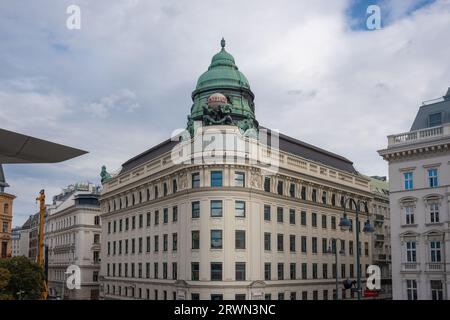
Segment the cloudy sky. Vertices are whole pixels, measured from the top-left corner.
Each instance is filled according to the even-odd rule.
[[[442,96],[450,85],[450,44],[448,37],[450,26],[450,0],[426,1],[422,0],[364,1],[345,0],[303,1],[298,0],[284,1],[220,1],[122,0],[118,1],[36,0],[30,1],[1,0],[0,8],[0,127],[87,150],[89,154],[60,164],[28,165],[4,165],[10,187],[8,191],[15,194],[14,225],[21,225],[28,216],[38,210],[34,200],[40,189],[44,188],[50,197],[67,185],[79,181],[99,182],[100,167],[104,164],[111,171],[119,168],[124,161],[169,137],[174,129],[184,127],[192,102],[190,96],[199,75],[207,69],[212,55],[219,51],[222,36],[226,38],[228,51],[232,53],[241,71],[247,76],[255,96],[257,118],[261,124],[342,155],[352,160],[359,171],[371,175],[387,175],[387,165],[375,152],[387,145],[386,135],[409,130],[421,101]],[[366,28],[366,9],[370,3],[381,7],[382,29],[373,31]],[[66,28],[67,6],[75,4],[81,8],[81,30],[70,30]]]

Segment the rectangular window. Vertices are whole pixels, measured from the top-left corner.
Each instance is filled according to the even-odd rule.
[[[264,233],[264,250],[269,251],[271,250],[271,233],[266,233],[268,232]]]
[[[290,252],[295,252],[296,250],[296,236],[294,235],[290,235]]]
[[[175,179],[173,179],[172,183],[172,187],[173,193],[176,193],[177,191],[177,180]]]
[[[406,280],[407,298],[409,300],[417,300],[417,284],[416,280]]]
[[[154,265],[154,279],[158,279],[159,275],[159,273],[158,266],[159,266],[157,262],[155,262]]]
[[[246,279],[246,266],[245,262],[236,262],[235,265],[235,280],[238,281],[245,281]]]
[[[270,192],[271,185],[271,181],[270,177],[265,177],[264,182],[264,191],[266,192]]]
[[[305,236],[301,236],[301,251],[302,253],[306,253],[307,251],[307,237]]]
[[[235,172],[234,179],[234,183],[236,187],[245,187],[245,173],[243,172]]]
[[[121,218],[119,221],[119,232],[122,232],[123,226],[123,222]]]
[[[312,218],[312,227],[317,227],[317,214],[313,212],[311,216]]]
[[[132,219],[132,229],[133,231],[136,227],[136,216],[133,216]]]
[[[129,229],[129,218],[126,218],[125,221],[125,231],[128,231]]]
[[[172,217],[173,222],[177,222],[178,218],[178,207],[176,206],[175,205],[172,209]]]
[[[143,214],[140,214],[139,217],[139,228],[142,228],[143,226]]]
[[[198,173],[192,173],[192,188],[199,188],[200,186],[200,173],[196,172]]]
[[[222,212],[223,212],[222,208],[222,204],[223,204],[222,200],[211,200],[210,203],[211,209],[210,215],[211,213],[211,217],[222,217]]]
[[[168,236],[169,235],[165,234],[163,236],[163,251],[167,251],[168,249]]]
[[[150,240],[151,242],[150,238],[151,240],[150,236],[147,236],[146,239],[146,252],[150,252]]]
[[[211,230],[211,249],[222,249],[223,246],[222,241],[222,230]]]
[[[442,281],[438,280],[430,280],[430,283],[432,300],[443,300],[443,286]]]
[[[295,280],[296,278],[296,263],[290,263],[290,278],[291,280]]]
[[[271,263],[265,263],[264,266],[264,271],[265,279],[266,281],[271,280]]]
[[[318,252],[317,247],[317,237],[312,237],[312,253],[316,253]]]
[[[302,279],[305,280],[307,279],[307,263],[302,263]]]
[[[142,253],[143,249],[143,240],[141,236],[138,240],[138,253]]]
[[[284,249],[284,244],[283,246],[284,238],[283,234],[277,234],[277,250],[279,251],[283,251]]]
[[[403,172],[404,180],[404,189],[407,190],[412,190],[413,188],[413,173],[411,172],[405,172],[404,174]]]
[[[154,237],[154,251],[157,252],[159,251],[159,237],[160,236],[156,235]]]
[[[146,224],[148,228],[151,224],[151,214],[149,211],[146,215]]]
[[[290,197],[295,197],[295,185],[296,184],[292,183],[290,185],[289,191]]]
[[[211,171],[211,187],[222,187],[222,171]]]
[[[166,224],[168,223],[168,208],[164,208],[163,211],[163,223]]]
[[[235,201],[235,216],[238,217],[245,217],[246,214],[245,209],[245,201]]]
[[[142,263],[138,263],[138,278],[142,278]]]
[[[326,238],[322,238],[322,252],[323,254],[327,254],[328,252],[328,239]]]
[[[222,263],[220,262],[212,262],[210,266],[211,266],[211,281],[222,281]]]
[[[165,261],[163,264],[163,279],[167,279],[168,277],[168,265]]]
[[[294,209],[290,209],[289,212],[289,218],[290,224],[295,224],[295,211]]]
[[[277,222],[282,223],[283,221],[283,207],[277,207]]]
[[[409,224],[413,224],[415,223],[414,212],[414,207],[412,206],[406,206],[408,207],[404,207],[405,213],[405,221],[407,225]]]
[[[428,177],[429,187],[432,188],[437,187],[438,185],[438,170],[436,169],[429,169],[428,172]]]
[[[277,268],[278,280],[284,280],[284,263],[278,263]]]
[[[270,221],[271,219],[271,209],[270,205],[264,205],[264,220],[266,221]]]
[[[441,242],[439,241],[430,241],[430,250],[431,262],[441,262]]]
[[[146,263],[146,278],[150,278],[150,263]]]
[[[200,203],[199,201],[195,201],[191,203],[192,209],[192,218],[199,218],[200,216]]]
[[[245,240],[245,231],[243,230],[235,230],[235,249],[245,249],[246,245]]]
[[[365,242],[364,245],[365,256],[369,256],[369,246],[368,242]]]
[[[429,205],[430,209],[430,222],[433,223],[437,223],[440,221],[439,216],[439,204],[437,203],[432,203]]]
[[[327,228],[327,217],[326,215],[322,215],[321,217],[322,221],[322,228],[325,229]]]
[[[199,249],[200,245],[200,232],[198,231],[192,231],[192,249]]]
[[[331,228],[332,230],[336,230],[336,218],[337,217],[333,216],[331,218]]]
[[[408,262],[416,262],[416,242],[412,241],[407,241],[409,242],[406,242],[407,261]]]
[[[278,195],[283,195],[283,181],[278,181],[277,186],[277,191]]]
[[[302,226],[306,226],[307,224],[307,215],[306,211],[301,211],[301,224]]]
[[[177,239],[178,241],[177,233],[173,233],[172,236],[172,251],[177,251]]]
[[[349,254],[352,255],[354,254],[354,242],[350,240],[349,243]]]
[[[131,253],[134,254],[135,252],[135,238],[133,238],[131,242]]]
[[[322,278],[324,279],[328,279],[328,264],[324,263],[323,265],[322,263]]]
[[[439,113],[430,114],[429,117],[429,127],[441,126],[442,124],[442,113],[439,112]]]
[[[154,225],[159,225],[159,212],[160,211],[156,210],[154,216]]]
[[[317,263],[313,263],[312,266],[312,275],[313,279],[317,279],[318,277],[318,267]]]
[[[194,281],[198,281],[199,279],[199,263],[197,262],[192,262],[191,265],[191,280]]]

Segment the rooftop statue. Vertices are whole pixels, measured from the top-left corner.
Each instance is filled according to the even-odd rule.
[[[107,182],[108,181],[112,178],[110,174],[106,171],[106,167],[104,164],[101,169],[100,178],[101,176],[101,183]]]

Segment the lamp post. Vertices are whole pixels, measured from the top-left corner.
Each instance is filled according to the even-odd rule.
[[[343,215],[340,221],[339,225],[342,231],[348,231],[352,225],[350,221],[347,217],[346,208],[348,203],[352,203],[355,207],[355,213],[356,235],[356,256],[357,278],[356,284],[357,288],[357,297],[359,301],[361,298],[361,275],[360,258],[360,254],[361,248],[359,238],[359,218],[360,208],[363,203],[368,220],[364,224],[363,232],[368,233],[374,232],[374,228],[370,223],[369,216],[369,212],[367,202],[360,199],[356,201],[351,198],[346,198],[344,197],[341,202],[344,210]]]
[[[329,255],[333,253],[333,242],[335,245],[334,244],[335,252],[334,250],[335,256],[335,261],[336,271],[335,275],[336,283],[336,300],[339,300],[339,285],[338,266],[338,258],[337,241],[341,239],[334,238],[330,238],[330,243],[328,251]],[[343,254],[343,252],[341,249],[338,253]]]

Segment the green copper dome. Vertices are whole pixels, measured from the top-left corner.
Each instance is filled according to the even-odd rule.
[[[192,133],[192,123],[195,121],[202,121],[203,125],[224,124],[238,126],[245,131],[249,127],[257,129],[258,125],[254,113],[254,95],[252,92],[248,81],[244,74],[238,70],[233,56],[225,50],[225,40],[221,39],[221,50],[213,56],[211,63],[207,71],[202,74],[199,78],[195,89],[192,93],[193,104],[191,108],[191,113],[188,117],[188,127]],[[208,98],[215,94],[220,94],[224,97],[224,101],[219,103],[219,108],[215,110],[208,105]]]
[[[247,79],[238,69],[233,56],[225,50],[225,41],[222,39],[221,43],[222,47],[221,51],[213,56],[211,63],[207,71],[201,75],[198,80],[196,88],[193,94],[194,94],[199,90],[220,86],[250,89],[249,83]]]

